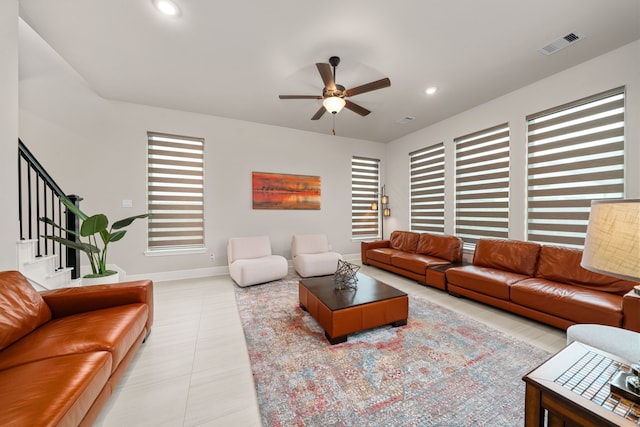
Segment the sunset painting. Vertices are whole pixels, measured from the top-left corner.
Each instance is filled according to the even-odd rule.
[[[320,210],[320,203],[321,189],[319,176],[314,176],[268,173],[256,172],[252,172],[252,181],[253,209],[262,209],[283,210],[287,209],[310,210]]]

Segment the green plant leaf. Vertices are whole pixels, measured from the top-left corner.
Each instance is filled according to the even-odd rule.
[[[66,239],[58,236],[53,235],[43,236],[48,239],[53,240],[66,246],[68,246],[74,249],[80,250],[88,254],[100,252],[100,249],[93,245],[89,244],[85,242],[77,242]]]
[[[81,211],[72,201],[65,197],[60,197],[61,202],[69,209],[72,213],[83,221],[88,218],[88,215]]]
[[[81,226],[80,232],[81,236],[85,237],[93,235],[107,229],[108,225],[108,220],[105,214],[96,214],[84,220]]]
[[[102,240],[105,247],[106,249],[107,244],[112,240],[111,238],[111,234],[105,229],[99,231]]]
[[[116,221],[112,226],[112,230],[113,229],[117,230],[125,227],[131,224],[134,220],[148,217],[151,215],[148,213],[144,214],[142,214],[130,217]]]
[[[40,220],[44,222],[44,223],[52,226],[56,228],[64,231],[70,234],[75,236],[79,236],[79,234],[71,230],[62,227],[49,218],[45,217],[41,217]]]
[[[126,230],[120,230],[113,233],[111,233],[110,240],[110,242],[114,242],[118,241],[122,239],[126,233]]]

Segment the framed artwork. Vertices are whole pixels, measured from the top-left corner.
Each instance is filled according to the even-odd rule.
[[[256,172],[252,172],[252,187],[253,209],[288,210],[320,210],[321,185],[319,176],[298,175]]]

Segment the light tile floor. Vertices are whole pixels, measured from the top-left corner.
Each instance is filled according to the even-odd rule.
[[[137,426],[260,426],[261,422],[243,333],[235,302],[234,285],[228,276],[203,278],[154,283],[155,299],[155,312],[152,333],[143,345],[99,417],[95,425],[104,427]],[[465,314],[495,328],[553,353],[565,346],[566,332],[466,299],[453,297],[442,291],[421,285],[415,282],[373,267],[363,266],[360,272],[375,277],[412,295],[419,295],[448,308]]]

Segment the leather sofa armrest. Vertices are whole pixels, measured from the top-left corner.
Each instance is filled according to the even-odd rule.
[[[381,240],[370,242],[361,242],[361,259],[363,264],[368,264],[367,260],[366,251],[370,249],[382,248],[386,248],[390,246],[390,240],[386,239],[387,240]]]
[[[640,332],[640,295],[635,293],[634,289],[633,289],[623,296],[623,328],[626,329],[638,332]]]
[[[51,310],[53,318],[63,317],[84,312],[135,303],[146,303],[149,308],[149,317],[147,321],[147,326],[149,330],[153,321],[153,282],[149,280],[138,280],[129,282],[81,287],[65,288],[40,292],[43,298]]]

